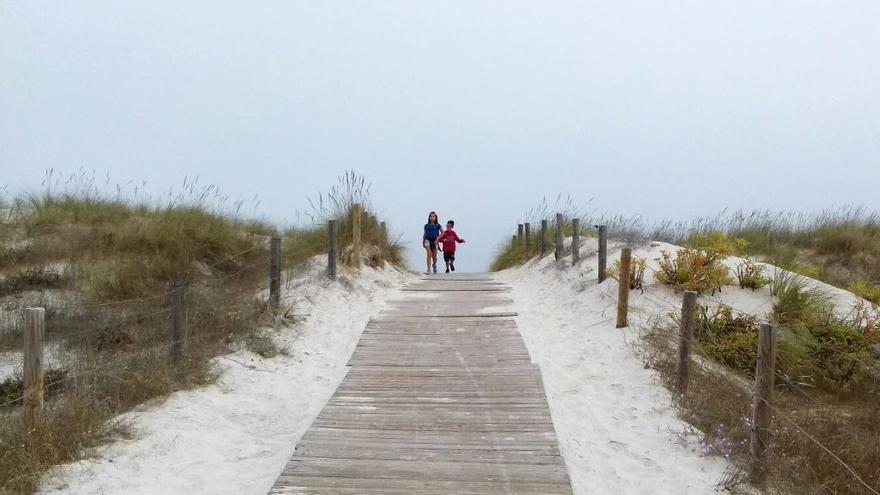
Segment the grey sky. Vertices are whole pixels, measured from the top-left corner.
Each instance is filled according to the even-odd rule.
[[[373,202],[412,246],[412,266],[422,267],[418,243],[428,209],[457,220],[459,233],[470,242],[460,250],[461,269],[481,270],[521,215],[547,195],[568,193],[602,211],[682,218],[713,214],[724,208],[757,207],[816,210],[833,204],[858,203],[880,209],[880,1],[499,2],[236,2],[216,1],[160,2],[49,2],[4,0],[0,5],[0,182],[14,191],[37,187],[47,167],[69,172],[83,166],[121,182],[136,178],[162,190],[197,174],[239,199],[261,195],[261,214],[281,222],[306,207],[306,198],[328,188],[345,169],[356,169],[373,183]]]

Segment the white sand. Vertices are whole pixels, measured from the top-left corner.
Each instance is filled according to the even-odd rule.
[[[286,345],[290,355],[266,359],[244,350],[216,359],[223,375],[217,384],[195,390],[175,393],[166,400],[147,405],[120,418],[133,426],[136,438],[113,442],[92,458],[54,469],[45,480],[40,493],[94,494],[266,494],[290,456],[296,443],[323,407],[345,375],[345,366],[370,315],[380,310],[385,300],[393,296],[409,276],[392,269],[381,270],[363,269],[360,276],[345,275],[339,283],[331,284],[324,277],[322,264],[315,260],[306,272],[297,277],[289,293],[298,314],[310,314],[306,322],[278,333],[277,340]]]

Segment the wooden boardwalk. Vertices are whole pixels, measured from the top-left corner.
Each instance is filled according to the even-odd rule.
[[[493,308],[510,304],[507,288],[482,275],[427,277],[405,289],[406,296],[370,321],[349,363],[347,376],[296,447],[296,451],[269,493],[273,494],[571,494],[569,478],[557,444],[539,370],[533,365],[511,314]]]

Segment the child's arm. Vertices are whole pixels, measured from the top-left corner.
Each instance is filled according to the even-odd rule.
[[[465,241],[465,240],[461,238],[456,234],[455,238],[456,242],[460,243],[464,243]]]

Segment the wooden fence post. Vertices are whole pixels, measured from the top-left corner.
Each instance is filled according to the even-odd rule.
[[[776,330],[774,326],[767,324],[762,324],[759,331],[758,350],[755,378],[755,394],[753,408],[753,420],[750,438],[751,442],[750,449],[751,455],[750,478],[752,482],[758,486],[763,486],[766,480],[766,453],[769,436],[768,432],[771,425],[771,403],[775,380],[776,338]]]
[[[356,203],[352,205],[352,216],[351,220],[352,226],[352,267],[359,268],[361,264],[361,230],[362,208],[361,204]]]
[[[542,258],[546,255],[547,247],[548,228],[548,224],[547,220],[541,220],[540,243],[540,254]]]
[[[381,221],[383,222],[380,222],[380,228],[383,242],[387,242],[388,238],[387,225],[385,221]]]
[[[557,262],[561,262],[563,257],[563,246],[564,242],[563,233],[563,223],[564,221],[562,213],[556,213],[556,237],[555,256]]]
[[[572,241],[572,265],[578,264],[579,260],[579,218],[573,218],[572,221],[573,232]]]
[[[622,328],[628,326],[628,302],[630,287],[631,253],[631,249],[627,247],[622,250],[621,254],[621,258],[619,278],[619,291],[616,328]]]
[[[531,249],[531,231],[530,224],[531,223],[527,222],[524,224],[525,244],[527,249]]]
[[[273,312],[277,312],[280,305],[281,277],[281,255],[281,245],[282,239],[279,237],[272,237],[270,244],[270,305]]]
[[[676,381],[678,393],[684,395],[687,391],[689,383],[690,367],[690,351],[693,338],[694,313],[698,294],[694,291],[685,291],[683,297],[680,327],[679,352],[678,372]]]
[[[598,225],[599,240],[598,241],[598,283],[602,283],[607,277],[607,227],[604,225]]]
[[[32,432],[39,424],[44,398],[43,342],[45,330],[45,308],[26,308],[25,313],[23,389],[23,421],[26,434]]]
[[[172,359],[175,363],[179,363],[183,355],[186,345],[187,336],[186,315],[186,284],[182,273],[178,273],[173,284],[171,313],[172,325],[171,331],[172,335]]]
[[[517,227],[517,239],[519,243],[523,243],[524,241],[524,224],[520,223]]]
[[[328,277],[332,280],[336,280],[337,272],[338,253],[337,226],[336,220],[328,220]]]

